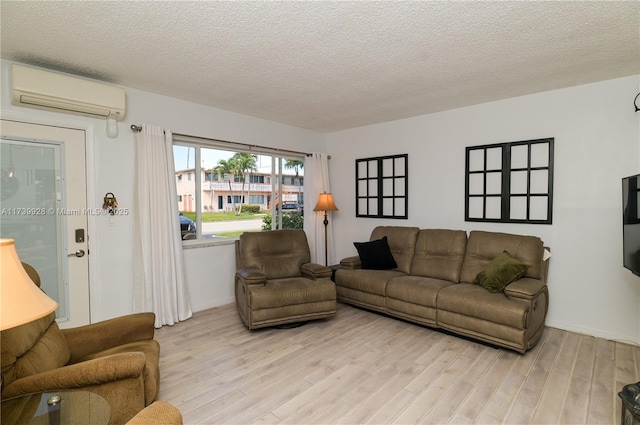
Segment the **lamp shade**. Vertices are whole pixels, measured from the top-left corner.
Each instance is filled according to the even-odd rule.
[[[317,204],[313,211],[337,211],[338,209],[335,204],[331,193],[323,193],[319,195]]]
[[[58,304],[44,293],[29,277],[21,263],[16,251],[13,239],[0,239],[0,267],[1,271],[0,314],[0,330],[6,330],[35,320],[45,316],[55,310]]]

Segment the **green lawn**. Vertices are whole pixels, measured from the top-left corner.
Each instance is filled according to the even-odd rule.
[[[219,233],[215,235],[218,237],[225,237],[229,238],[236,237],[240,236],[242,233],[249,232],[259,232],[262,230],[256,230],[252,231],[241,231],[233,232]]]
[[[262,218],[265,214],[240,213],[242,214],[237,215],[233,212],[202,212],[202,221],[205,222],[231,221],[235,220],[256,219]],[[195,221],[196,212],[183,212],[183,215],[188,218]]]

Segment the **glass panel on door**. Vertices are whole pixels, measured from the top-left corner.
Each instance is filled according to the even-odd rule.
[[[41,279],[41,288],[60,304],[56,314],[57,319],[68,317],[66,286],[66,261],[63,248],[66,244],[64,216],[64,186],[62,182],[62,171],[63,145],[55,142],[1,138],[0,143],[0,170],[1,174],[0,195],[0,237],[14,239],[19,258],[36,269]]]

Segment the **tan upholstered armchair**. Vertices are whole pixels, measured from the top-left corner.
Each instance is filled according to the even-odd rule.
[[[0,332],[1,356],[0,365],[3,377],[2,399],[33,393],[61,390],[80,389],[100,394],[111,406],[111,424],[124,424],[157,399],[159,383],[159,344],[154,339],[154,313],[135,314],[77,328],[61,330],[55,321],[55,312],[29,323]]]
[[[333,317],[336,312],[336,293],[335,286],[331,279],[331,268],[311,263],[307,239],[303,230],[279,230],[264,232],[244,232],[236,243],[236,259],[235,292],[237,308],[241,318],[249,329],[307,321],[307,320]]]

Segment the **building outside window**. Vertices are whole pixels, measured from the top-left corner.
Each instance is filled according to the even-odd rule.
[[[273,155],[266,153],[255,154],[247,150],[238,149],[237,144],[216,141],[215,146],[207,146],[207,142],[178,139],[174,138],[174,155],[178,196],[177,208],[182,214],[181,221],[192,220],[198,233],[182,238],[189,243],[193,240],[217,240],[223,238],[237,238],[242,231],[261,231],[266,228],[302,228],[302,210],[301,205],[304,199],[304,188],[302,182],[304,159],[302,155],[298,157],[282,158],[280,150]],[[231,232],[219,232],[214,228],[221,227],[220,221],[213,221],[216,214],[225,214],[225,227],[230,228],[236,223],[239,230]],[[182,177],[185,173],[189,178],[185,181]],[[251,222],[254,228],[249,229]],[[230,147],[225,149],[227,143]]]

